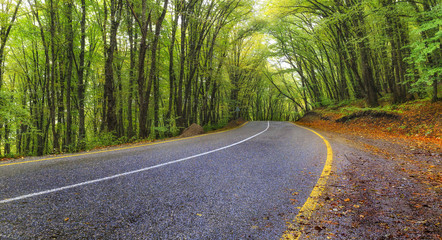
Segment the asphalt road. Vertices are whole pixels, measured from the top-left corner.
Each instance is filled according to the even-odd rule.
[[[327,152],[324,142],[312,132],[285,122],[251,122],[242,127],[226,132],[142,147],[78,156],[12,165],[5,165],[11,162],[0,162],[0,239],[46,239],[50,238],[71,239],[279,239],[286,228],[286,222],[292,221],[309,195],[323,168]],[[34,158],[12,162],[29,161],[38,160]]]

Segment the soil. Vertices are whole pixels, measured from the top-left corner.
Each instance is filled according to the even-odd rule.
[[[187,128],[186,128],[180,136],[181,137],[189,137],[198,135],[203,134],[204,134],[204,129],[199,125],[195,123],[194,123]]]
[[[418,109],[411,108],[391,116],[374,112],[378,116],[372,116],[371,113],[355,114],[346,121],[335,122],[343,117],[339,111],[320,110],[307,114],[298,124],[314,128],[330,141],[334,152],[333,171],[328,181],[326,191],[318,200],[318,207],[307,225],[297,227],[303,227],[301,239],[442,239],[442,175],[441,112],[442,104],[423,103]],[[413,128],[412,123],[417,121],[420,127],[431,126],[431,132]]]
[[[242,118],[241,117],[235,120],[230,121],[226,126],[225,128],[229,129],[230,128],[234,128],[239,126],[245,123],[246,121]]]

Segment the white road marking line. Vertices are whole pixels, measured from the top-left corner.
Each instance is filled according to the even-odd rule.
[[[141,169],[127,172],[111,176],[93,180],[58,188],[48,190],[30,194],[20,196],[13,198],[5,199],[0,201],[0,204],[7,203],[20,200],[42,195],[69,189],[82,186],[104,181],[113,179],[133,174],[146,171],[157,168],[185,161],[191,159],[206,155],[226,149],[240,144],[250,140],[264,133],[269,129],[270,123],[268,122],[267,128],[264,130],[252,136],[232,144],[216,149],[206,152],[187,157],[183,158],[173,161]]]

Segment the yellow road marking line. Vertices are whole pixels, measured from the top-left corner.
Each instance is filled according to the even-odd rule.
[[[120,148],[114,149],[97,151],[85,153],[76,154],[65,156],[54,157],[41,159],[27,161],[10,163],[4,164],[0,164],[0,167],[2,167],[14,165],[19,165],[29,163],[33,163],[52,160],[67,158],[74,157],[90,155],[102,153],[111,152],[130,149],[138,148],[142,147],[155,145],[173,142],[184,140],[201,137],[209,135],[217,134],[222,133],[229,131],[242,127],[248,123],[248,121],[237,127],[231,129],[209,133],[184,138],[180,138],[169,140],[151,143],[138,145],[134,146]]]
[[[302,232],[304,228],[305,224],[310,218],[313,212],[316,208],[319,198],[325,190],[326,183],[331,172],[333,158],[333,154],[331,146],[329,142],[325,138],[315,131],[305,127],[303,127],[293,123],[295,126],[306,129],[314,133],[318,136],[325,142],[327,150],[327,158],[322,172],[317,182],[310,195],[306,201],[293,221],[296,225],[296,226],[289,222],[289,230],[285,232],[281,239],[289,239],[298,240],[302,236]]]

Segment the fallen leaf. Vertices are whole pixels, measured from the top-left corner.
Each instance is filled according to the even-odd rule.
[[[315,228],[313,228],[319,232],[321,232],[324,228],[325,230],[325,227],[315,226]]]

